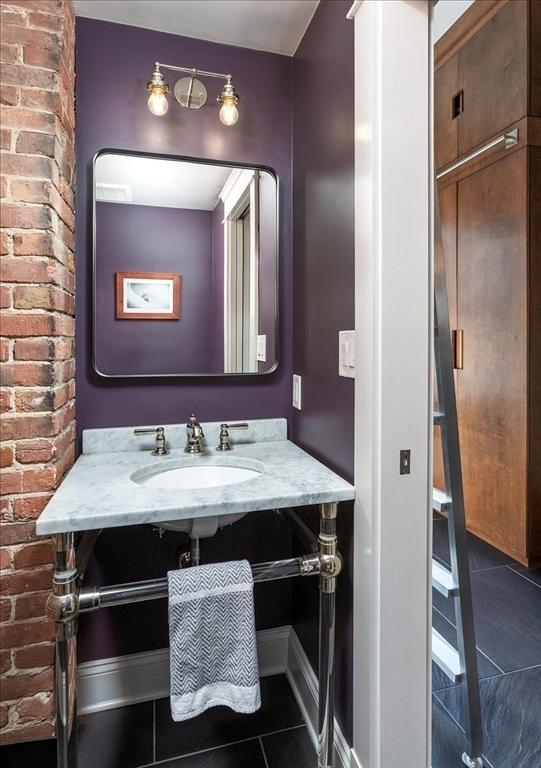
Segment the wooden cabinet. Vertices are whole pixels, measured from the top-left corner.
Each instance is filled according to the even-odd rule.
[[[520,121],[520,140],[516,146],[491,150],[440,179],[438,191],[450,309],[450,328],[463,330],[464,350],[463,369],[455,372],[467,529],[528,566],[541,562],[541,119],[532,114],[541,77],[534,81],[541,68],[530,67],[528,55],[532,40],[541,33],[541,0],[534,9],[526,0],[510,2],[491,3],[496,9],[473,34],[464,27],[464,46],[458,45],[438,71],[435,87],[443,92],[436,96],[436,159],[441,166],[467,155],[471,149]],[[464,87],[464,110],[455,121],[456,129],[443,122],[441,105],[455,88]],[[443,488],[440,442],[435,429],[434,486]],[[469,92],[472,96],[472,113],[466,117]]]
[[[471,175],[458,183],[457,249],[458,327],[464,330],[464,347],[463,369],[457,372],[457,400],[466,514],[468,529],[518,558],[524,558],[527,492],[527,231],[527,149],[523,148]]]
[[[477,0],[435,46],[435,160],[437,168],[441,168],[487,141],[527,115],[541,116],[541,0]]]

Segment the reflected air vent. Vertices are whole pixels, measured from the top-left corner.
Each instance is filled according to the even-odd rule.
[[[96,201],[124,203],[131,202],[133,198],[132,193],[132,189],[130,185],[111,184],[103,183],[96,183]]]

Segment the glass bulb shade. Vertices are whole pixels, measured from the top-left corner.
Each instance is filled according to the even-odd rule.
[[[151,113],[157,116],[164,116],[168,110],[168,102],[162,88],[154,88],[151,92],[148,101],[148,107]]]
[[[239,115],[239,113],[233,99],[229,99],[225,98],[219,113],[220,120],[223,124],[227,126],[231,126],[237,123]]]

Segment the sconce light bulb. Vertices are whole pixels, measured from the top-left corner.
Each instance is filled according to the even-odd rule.
[[[238,121],[239,113],[234,100],[225,98],[221,108],[219,112],[219,116],[220,120],[224,125],[229,126],[235,125]]]
[[[168,101],[164,93],[162,88],[156,88],[151,91],[148,101],[148,107],[151,113],[159,117],[164,116],[168,110]]]

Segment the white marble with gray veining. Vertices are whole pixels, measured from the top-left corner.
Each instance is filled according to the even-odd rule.
[[[114,527],[216,516],[239,515],[254,511],[354,499],[354,487],[285,438],[286,420],[269,420],[250,422],[250,430],[232,434],[235,449],[225,455],[216,451],[217,431],[212,424],[203,424],[208,446],[203,454],[191,456],[183,452],[185,431],[180,441],[171,429],[170,454],[164,457],[155,457],[150,454],[153,441],[133,444],[130,436],[134,428],[117,430],[89,430],[84,435],[85,454],[81,455],[37,521],[36,531],[40,535]],[[255,466],[262,470],[255,478],[233,485],[202,489],[172,490],[146,487],[134,479],[156,471],[160,467],[183,465],[188,461],[196,465],[223,463],[248,467]],[[257,442],[239,442],[249,434],[258,438]],[[109,452],[96,452],[99,446],[109,448]],[[104,432],[112,432],[116,435],[109,439]],[[102,433],[95,438],[90,434],[95,431]],[[129,448],[120,448],[122,439]]]
[[[83,430],[82,447],[84,454],[91,454],[133,451],[146,451],[151,450],[154,442],[154,436],[134,436],[134,427],[118,427]],[[236,444],[285,440],[287,436],[287,420],[282,418],[250,420],[248,430],[231,430],[231,441]],[[139,425],[143,427],[164,427],[167,448],[183,448],[186,441],[186,424],[160,424],[150,425]],[[205,447],[212,449],[218,445],[221,422],[202,422],[205,437],[203,443]]]

